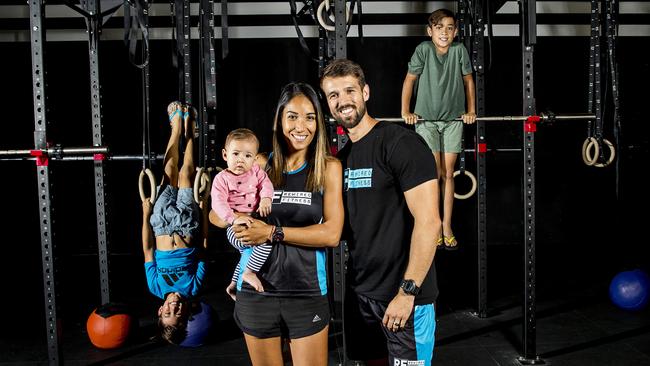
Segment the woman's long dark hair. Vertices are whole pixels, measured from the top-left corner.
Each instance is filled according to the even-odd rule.
[[[285,86],[281,92],[276,109],[273,128],[273,155],[271,161],[269,175],[270,179],[275,187],[283,186],[284,182],[284,173],[286,169],[286,157],[289,153],[289,149],[282,130],[282,115],[287,104],[296,96],[302,95],[309,99],[315,110],[317,123],[316,134],[308,148],[306,158],[308,173],[305,189],[312,192],[322,190],[324,186],[326,161],[328,157],[326,130],[322,108],[316,92],[311,86],[305,83],[298,82],[294,82]]]

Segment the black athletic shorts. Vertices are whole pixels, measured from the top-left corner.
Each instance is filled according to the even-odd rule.
[[[357,294],[355,300],[357,306],[356,315],[346,312],[346,334],[348,339],[352,338],[352,342],[348,342],[348,346],[361,348],[351,352],[350,356],[365,359],[373,359],[381,357],[381,347],[377,346],[377,335],[381,332],[385,341],[389,359],[389,365],[430,366],[432,358],[435,339],[435,330],[436,326],[434,304],[415,305],[413,311],[402,329],[396,332],[389,330],[383,326],[382,321],[388,304]],[[368,343],[368,339],[374,339],[374,343]]]
[[[265,338],[280,337],[294,339],[305,337],[318,333],[329,324],[330,316],[328,296],[288,297],[266,296],[249,292],[242,291],[237,293],[234,312],[234,319],[241,330],[247,334],[259,338]]]

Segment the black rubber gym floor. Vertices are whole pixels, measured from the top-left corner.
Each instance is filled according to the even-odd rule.
[[[624,263],[630,263],[635,253],[594,251],[589,257],[567,245],[540,246],[538,251],[537,296],[537,355],[548,365],[650,365],[650,308],[634,312],[622,310],[612,304],[607,291],[611,277],[621,269]],[[494,245],[489,248],[488,279],[488,318],[479,318],[473,315],[477,295],[475,248],[467,247],[455,252],[439,252],[436,259],[441,292],[437,306],[438,321],[434,365],[518,365],[517,358],[522,352],[522,334],[523,266],[518,245]],[[250,365],[241,333],[232,320],[233,302],[222,292],[238,255],[224,246],[212,252],[211,272],[203,300],[212,305],[218,315],[214,336],[206,345],[196,348],[186,348],[150,342],[157,300],[148,294],[111,292],[134,305],[139,318],[139,327],[127,345],[120,349],[107,351],[94,348],[87,337],[85,323],[93,305],[84,302],[83,296],[74,297],[73,289],[64,286],[60,303],[63,359],[67,365],[112,364],[122,365]],[[0,365],[34,365],[47,364],[47,349],[41,304],[37,304],[35,313],[31,318],[22,313],[19,304],[3,316],[11,318],[0,342]],[[117,285],[123,281],[141,280],[144,276],[139,258],[115,258],[111,264],[123,271],[113,270],[113,283]],[[331,325],[330,365],[338,365],[343,359],[342,337],[337,337],[337,325]],[[83,286],[83,277],[77,277],[79,281],[74,287]],[[20,304],[20,297],[13,297],[10,301]]]

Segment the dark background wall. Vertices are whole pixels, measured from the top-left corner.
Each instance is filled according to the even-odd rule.
[[[579,154],[587,132],[585,122],[540,126],[537,136],[537,211],[538,283],[542,297],[545,289],[565,285],[569,294],[572,288],[596,284],[605,290],[606,281],[622,269],[648,268],[647,209],[649,202],[646,183],[642,177],[648,157],[647,88],[650,76],[648,37],[620,38],[618,48],[623,128],[623,142],[618,147],[618,165],[600,169],[585,167]],[[295,79],[317,85],[317,65],[303,53],[296,39],[231,39],[229,57],[218,64],[218,134],[220,147],[226,132],[237,127],[251,127],[260,137],[263,150],[269,151],[271,122],[280,87]],[[0,301],[1,314],[18,309],[19,314],[4,321],[13,336],[44,337],[43,295],[38,208],[34,162],[1,160],[0,191],[5,194],[1,212],[3,292],[13,301]],[[53,211],[59,303],[63,321],[81,322],[100,300],[92,165],[88,162],[52,162]],[[488,235],[491,296],[519,293],[522,283],[522,153],[488,153]],[[148,296],[144,279],[140,241],[141,215],[136,183],[142,162],[107,162],[106,180],[112,297],[117,300],[130,300]],[[48,42],[46,48],[48,138],[64,146],[90,146],[91,136],[87,43],[83,42]],[[123,43],[107,40],[99,45],[104,140],[114,154],[138,154],[142,153],[141,86],[139,71],[129,63]],[[589,39],[585,37],[539,37],[535,55],[535,91],[538,111],[551,110],[556,113],[586,113]],[[347,56],[363,65],[372,92],[368,109],[374,117],[399,117],[401,85],[410,55],[423,37],[405,37],[349,39]],[[33,146],[33,109],[29,43],[0,43],[2,79],[0,102],[4,104],[0,149],[26,149]],[[441,274],[442,300],[471,308],[475,301],[476,202],[474,198],[455,202],[455,231],[463,248],[458,254],[441,253],[437,261]],[[493,38],[491,67],[487,73],[487,115],[521,115],[521,62],[519,38],[512,37]],[[172,66],[170,41],[151,41],[151,117],[153,150],[161,153],[169,131],[165,111],[168,102],[178,98],[176,72]],[[488,148],[521,148],[521,126],[513,123],[488,125]],[[217,232],[213,240],[213,265],[232,271],[231,262],[237,255],[226,246]],[[463,296],[446,298],[444,289],[467,288]],[[605,121],[606,138],[613,140],[611,117]],[[475,171],[473,157],[469,154],[468,170]],[[466,145],[471,148],[472,130],[466,136]],[[308,40],[312,50],[316,50],[315,40]]]

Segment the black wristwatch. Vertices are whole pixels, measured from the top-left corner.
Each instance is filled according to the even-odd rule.
[[[284,239],[284,233],[282,227],[276,224],[274,232],[272,236],[272,242],[274,243],[278,243],[283,241]]]
[[[407,279],[403,279],[400,284],[400,288],[408,295],[412,295],[414,296],[418,295],[420,291],[420,287],[416,285],[414,280]]]

